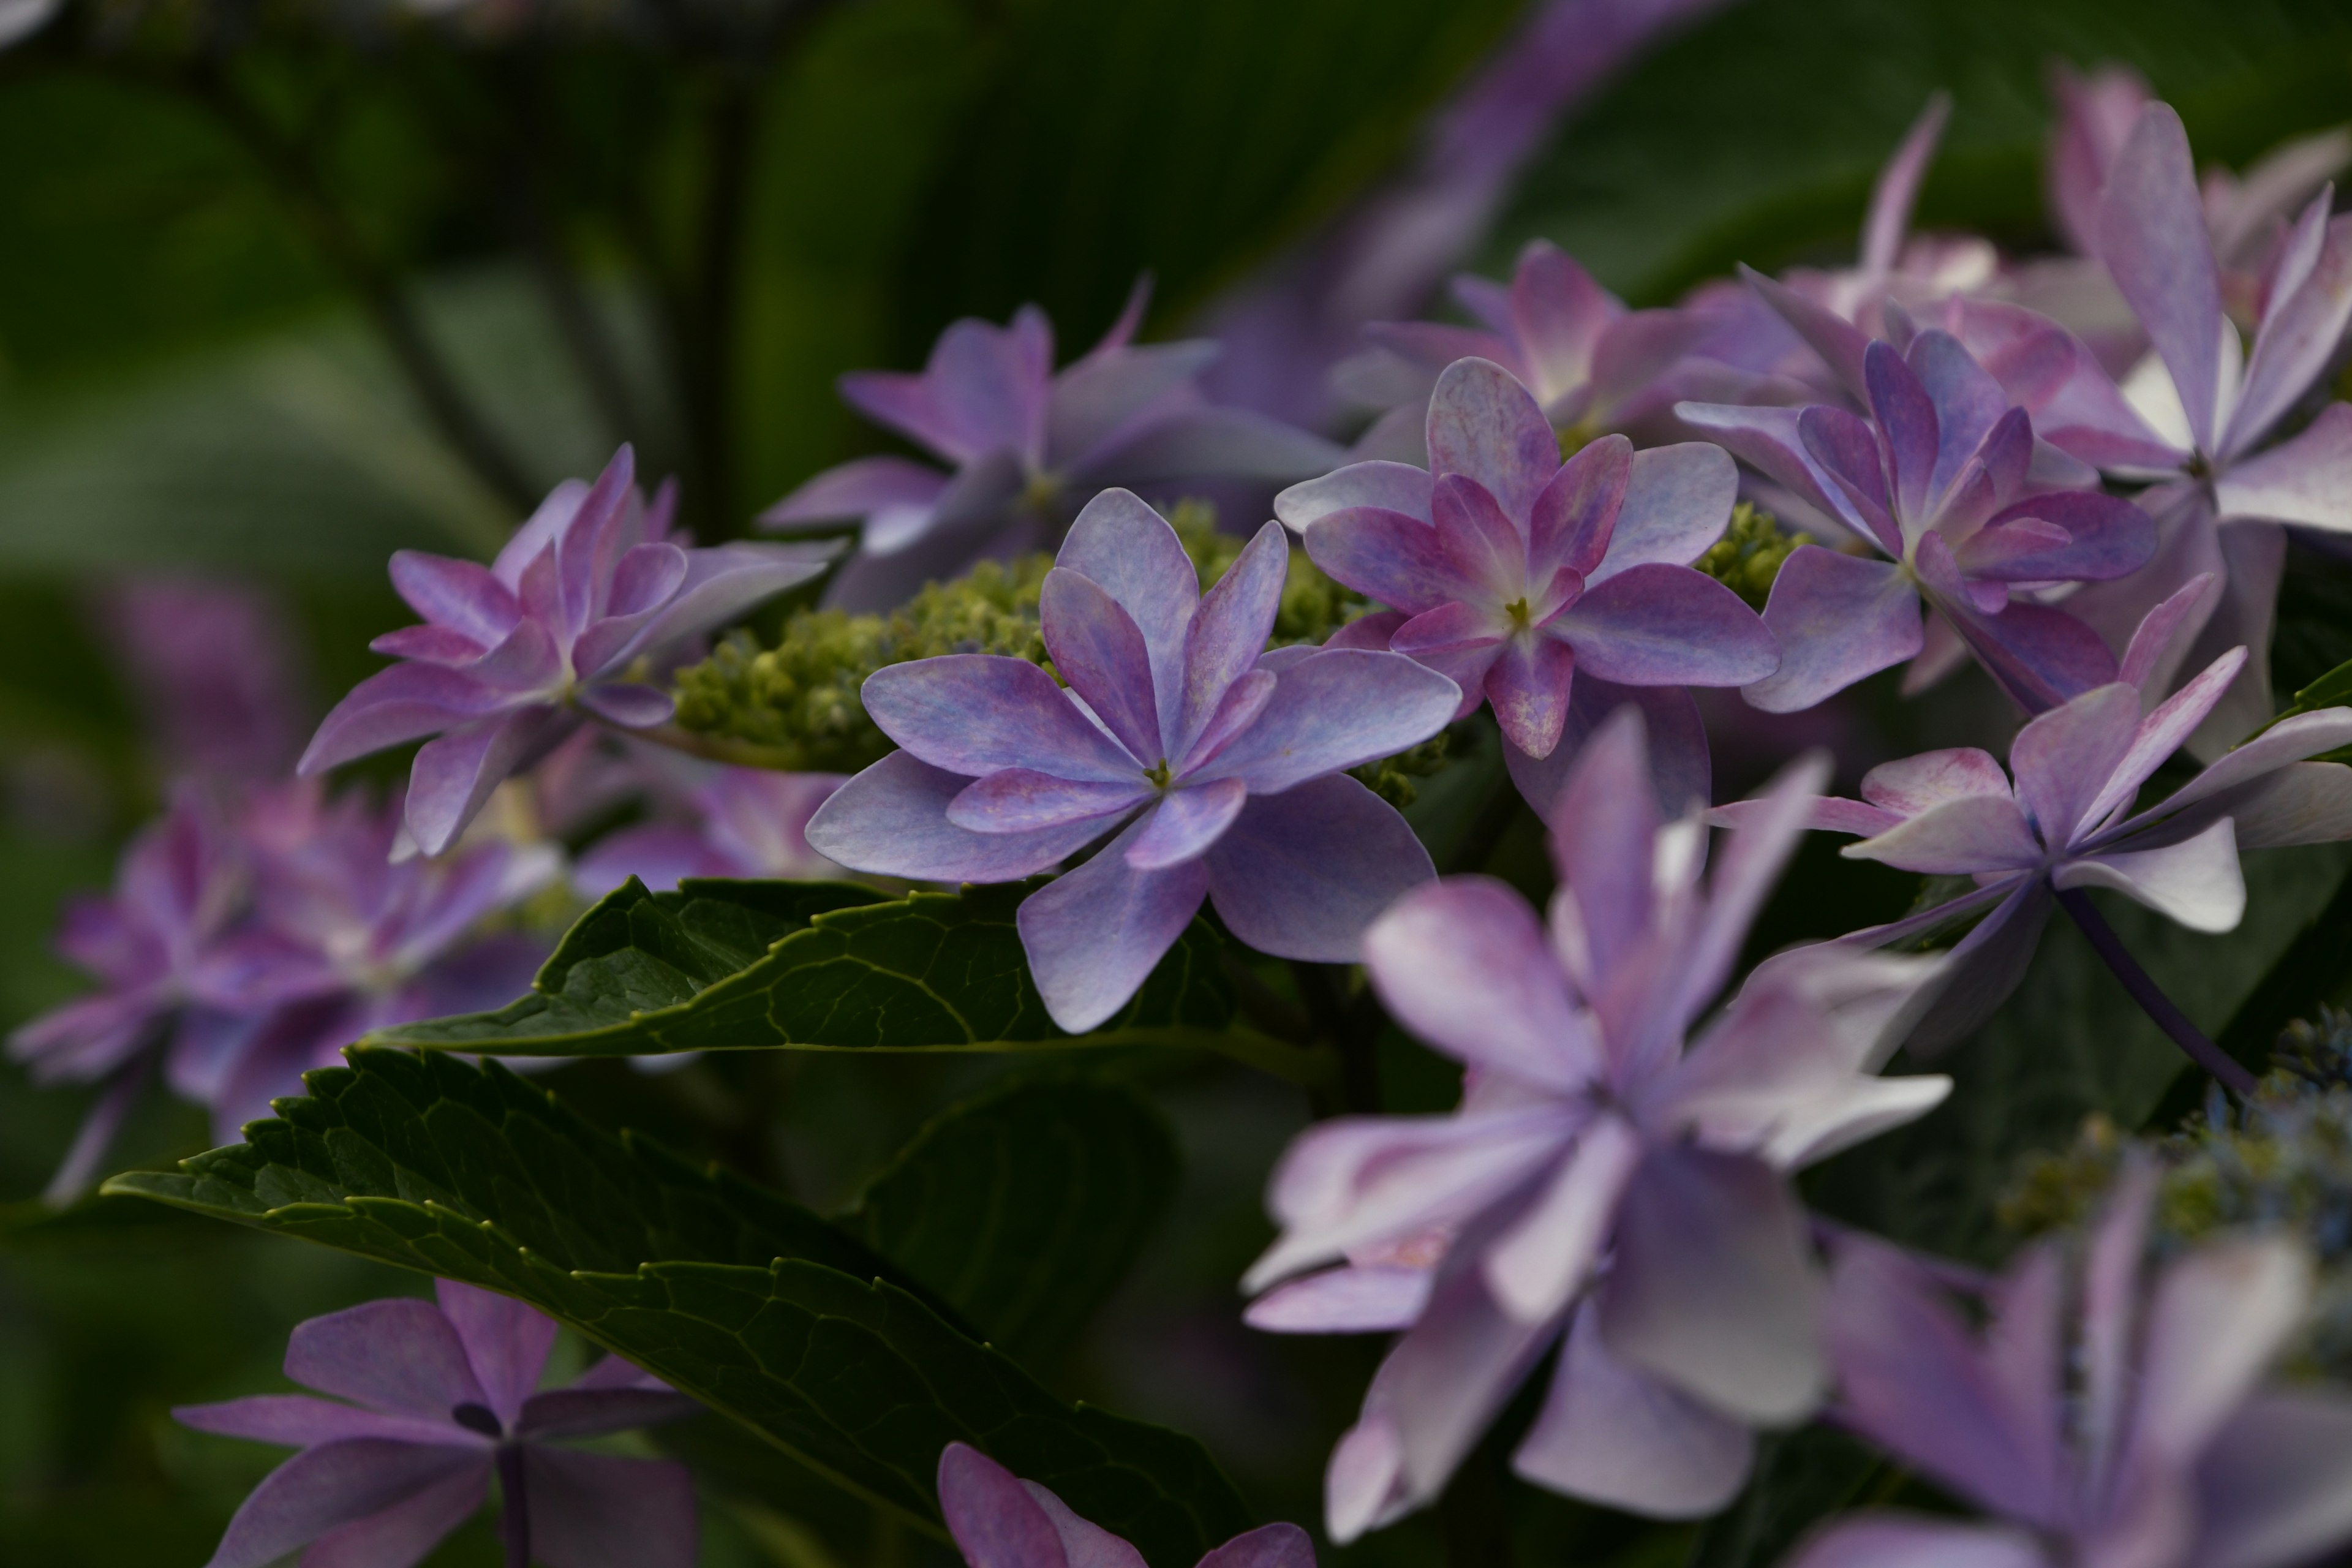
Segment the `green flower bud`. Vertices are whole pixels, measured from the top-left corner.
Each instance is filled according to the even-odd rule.
[[[1727,533],[1695,563],[1696,569],[1723,583],[1760,613],[1782,563],[1797,547],[1815,542],[1804,532],[1784,533],[1773,515],[1745,501],[1735,504]]]

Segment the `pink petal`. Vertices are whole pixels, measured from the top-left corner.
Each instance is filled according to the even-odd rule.
[[[950,1442],[942,1451],[936,1480],[940,1507],[950,1532],[971,1568],[1067,1568],[1066,1554],[1052,1521],[1030,1492],[1004,1468],[961,1442]]]
[[[1022,904],[1015,918],[1035,983],[1051,1017],[1072,1035],[1092,1031],[1123,1008],[1192,921],[1208,889],[1209,873],[1197,858],[1160,870],[1139,870],[1129,862],[1128,852],[1140,841],[1152,822],[1147,815],[1090,859],[1032,894]]]
[[[2174,110],[2154,101],[2145,109],[2110,170],[2100,208],[2098,253],[2170,373],[2200,451],[2214,453],[2223,323],[2219,282],[2200,202],[2188,138]]]
[[[1762,618],[1781,649],[1781,663],[1772,674],[1743,689],[1748,703],[1767,712],[1790,712],[1810,707],[1866,676],[1915,656],[1922,646],[1917,592],[1891,562],[1864,560],[1810,544],[1791,552],[1776,579]]]
[[[1754,1441],[1748,1429],[1612,1357],[1600,1331],[1595,1310],[1577,1312],[1544,1405],[1512,1459],[1518,1475],[1556,1491],[1652,1518],[1701,1518],[1722,1508],[1744,1486],[1752,1464]]]
[[[1564,566],[1589,577],[1612,550],[1636,462],[1630,442],[1621,436],[1608,436],[1589,444],[1568,461],[1536,497],[1519,574],[1526,584],[1548,583]],[[1661,487],[1654,484],[1643,502],[1654,505],[1672,499],[1655,493]],[[1672,528],[1675,519],[1652,519],[1662,527]]]
[[[1577,658],[1569,642],[1549,636],[1519,634],[1505,641],[1486,677],[1485,690],[1504,735],[1511,746],[1537,759],[1548,756],[1557,745],[1564,730]]]
[[[1386,907],[1435,876],[1428,853],[1396,810],[1350,777],[1330,776],[1312,780],[1271,796],[1255,795],[1205,856],[1210,892],[1220,917],[1236,937],[1265,953],[1311,962],[1352,963],[1360,960],[1365,930]]]
[[[1486,601],[1490,596],[1485,587],[1461,572],[1433,525],[1374,507],[1328,512],[1307,528],[1304,541],[1309,558],[1329,576],[1381,604],[1414,615],[1456,600]]]
[[[1517,892],[1485,878],[1455,877],[1417,889],[1398,900],[1364,934],[1364,959],[1371,982],[1391,1016],[1413,1035],[1467,1063],[1492,1067],[1516,1078],[1569,1093],[1591,1079],[1601,1067],[1600,1045],[1577,1006],[1534,912]],[[1646,870],[1646,839],[1639,846]]]
[[[1507,369],[1489,361],[1473,358],[1456,362],[1441,375],[1430,405],[1428,434],[1432,474],[1439,478],[1458,473],[1480,483],[1515,521],[1528,519],[1537,496],[1560,467],[1558,440],[1534,397]]]

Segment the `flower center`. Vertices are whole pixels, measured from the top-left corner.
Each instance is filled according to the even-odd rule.
[[[1061,476],[1047,470],[1039,470],[1029,475],[1020,500],[1020,505],[1026,510],[1041,511],[1049,509],[1058,497],[1063,487]]]
[[[1144,776],[1155,789],[1164,792],[1171,787],[1172,770],[1171,763],[1164,758],[1145,771]]]
[[[1528,599],[1523,596],[1504,605],[1504,613],[1510,620],[1515,632],[1522,632],[1530,628],[1531,614]]]

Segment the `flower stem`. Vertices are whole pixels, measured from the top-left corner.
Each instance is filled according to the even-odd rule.
[[[2252,1091],[2257,1082],[2253,1075],[2197,1028],[2130,954],[2118,935],[2081,889],[2058,889],[2056,899],[2143,1010],[2201,1068],[2230,1090],[2242,1096]]]
[[[497,1468],[502,1494],[499,1531],[508,1568],[530,1568],[531,1547],[525,1479],[524,1453],[521,1445],[510,1442],[501,1444],[497,1452]]]

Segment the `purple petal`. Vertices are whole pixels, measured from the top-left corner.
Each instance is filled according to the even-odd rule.
[[[1801,1542],[1786,1568],[2056,1568],[2056,1563],[2030,1534],[2005,1526],[1963,1523],[1874,1510],[1841,1515]]]
[[[669,693],[656,687],[629,682],[589,685],[580,689],[577,699],[581,706],[607,722],[625,730],[651,729],[667,722],[675,715],[675,702]]]
[[[1565,726],[1577,657],[1568,641],[1549,636],[1522,634],[1503,642],[1485,678],[1484,689],[1505,738],[1512,747],[1538,759],[1549,756],[1558,744]],[[1422,623],[1418,620],[1400,633],[1400,639]]]
[[[1584,973],[1597,985],[1643,940],[1653,924],[1656,876],[1654,839],[1663,816],[1647,776],[1647,725],[1628,720],[1597,728],[1545,819],[1551,828],[1550,850],[1561,887],[1560,913],[1572,905]],[[1580,1047],[1586,1041],[1581,1030],[1563,1040]]]
[[[516,1300],[445,1279],[435,1282],[439,1308],[457,1333],[491,1407],[503,1424],[511,1425],[520,1414],[523,1403],[536,1388],[556,1334],[555,1321]]]
[[[2210,803],[2209,809],[2229,813],[2239,850],[2341,841],[2352,837],[2352,769],[2337,763],[2296,762]]]
[[[286,1375],[300,1384],[382,1412],[447,1420],[451,1410],[461,1404],[488,1404],[489,1396],[478,1381],[457,1326],[434,1304],[407,1298],[374,1301],[302,1322],[292,1331],[285,1362]]]
[[[1410,618],[1394,627],[1381,646],[1426,662],[1444,657],[1496,649],[1511,633],[1511,619],[1497,610],[1454,600]],[[1465,693],[1465,700],[1475,709],[1476,693]],[[1480,668],[1492,662],[1481,659]],[[1433,663],[1433,668],[1453,668]]]
[[[2104,66],[2084,79],[2062,62],[2052,67],[2047,82],[2060,111],[2045,153],[2046,184],[2052,216],[2070,248],[2082,256],[2094,253],[2097,244],[2097,205],[2109,166],[2151,94],[2144,79],[2127,66]]]
[[[2011,582],[2111,580],[2138,570],[2154,555],[2157,541],[2155,523],[2138,507],[2120,499],[2092,492],[2061,492],[2020,502],[1996,514],[1989,526],[1964,542],[1954,554],[1965,574]],[[2058,534],[2035,534],[2033,547],[2002,550],[1996,561],[1990,547],[2021,521],[2030,519],[2056,526]]]
[[[1924,875],[1958,875],[2038,868],[2044,852],[2016,803],[2004,795],[1969,796],[1935,805],[1841,852],[1847,858],[1874,860]]]
[[[2010,780],[1990,754],[1975,748],[1956,748],[1929,752],[1874,767],[1861,782],[1861,794],[1870,804],[1899,816],[1914,816],[1947,802],[1976,796],[2011,797]]]
[[[1335,512],[1364,508],[1397,512],[1427,524],[1432,522],[1433,477],[1425,468],[1401,462],[1377,460],[1349,465],[1323,477],[1289,487],[1274,499],[1275,517],[1302,535],[1312,524]]]
[[[1480,585],[1479,599],[1502,602],[1528,594],[1538,583],[1528,574],[1528,542],[1523,525],[1506,515],[1496,499],[1474,480],[1459,474],[1441,476],[1432,497],[1435,532],[1449,562],[1464,579]]]
[[[1137,625],[1103,589],[1085,575],[1059,566],[1048,573],[1041,591],[1040,605],[1044,637],[1057,673],[1137,760],[1156,763],[1167,757],[1149,652]]]
[[[1384,908],[1435,875],[1427,852],[1397,811],[1350,777],[1315,778],[1273,795],[1255,795],[1205,858],[1209,891],[1224,923],[1243,942],[1275,956],[1325,963],[1356,963],[1365,930]]]
[[[1172,528],[1160,515],[1129,491],[1113,489],[1099,493],[1078,513],[1056,556],[1056,564],[1085,575],[1103,588],[1132,619],[1143,636],[1153,674],[1157,712],[1166,714],[1181,711],[1183,652],[1187,632],[1200,600],[1197,574]]]
[[[2272,293],[2237,401],[2221,438],[2221,450],[2225,459],[2253,447],[2324,373],[2343,339],[2347,321],[2352,321],[2352,244],[2344,226],[2328,223],[2329,192],[2314,200],[2293,239],[2316,247],[2316,261],[2301,284],[2289,289],[2284,272],[2272,279]]]
[[[1602,680],[1587,671],[1572,683],[1569,718],[1560,742],[1546,759],[1532,759],[1514,748],[1505,748],[1506,767],[1517,789],[1544,822],[1557,823],[1559,799],[1571,783],[1574,765],[1588,738],[1618,709],[1632,706],[1641,712],[1648,742],[1649,782],[1661,816],[1671,820],[1706,807],[1712,797],[1711,761],[1702,718],[1688,690],[1676,687],[1627,687]]]
[[[1051,465],[1059,469],[1085,464],[1108,441],[1123,435],[1139,416],[1147,416],[1218,355],[1218,345],[1211,341],[1194,340],[1099,352],[1072,364],[1054,380],[1049,397],[1045,448]]]
[[[2225,655],[2141,719],[2128,747],[2094,800],[2082,813],[2082,823],[2089,828],[2104,823],[2135,798],[2141,785],[2189,739],[2224,693],[2246,660],[2245,649],[2239,647]]]
[[[1864,272],[1882,276],[1895,268],[1920,184],[1936,151],[1952,103],[1948,93],[1934,92],[1874,183],[1864,223],[1860,260]]]
[[[1413,615],[1451,602],[1489,598],[1484,586],[1460,571],[1434,526],[1397,512],[1365,507],[1328,513],[1307,529],[1304,542],[1310,559],[1329,576],[1381,604]]]
[[[2223,817],[2183,842],[2141,850],[2112,849],[2070,860],[2057,869],[2051,881],[2055,888],[2102,887],[2117,891],[2192,930],[2217,934],[2235,929],[2244,912],[2246,897],[2232,821]]]
[[[1712,322],[1697,313],[1677,310],[1645,310],[1617,318],[1603,332],[1592,350],[1586,420],[1598,424],[1628,425],[1654,418],[1658,405],[1669,393],[1672,374],[1699,341],[1715,329]]]
[[[482,807],[499,783],[547,750],[578,724],[576,716],[552,707],[532,706],[461,726],[425,744],[413,760],[404,809],[408,829],[425,855],[437,855],[446,850]]]
[[[304,1395],[257,1395],[215,1404],[175,1407],[171,1415],[183,1425],[206,1433],[306,1448],[334,1441],[364,1438],[445,1447],[478,1446],[487,1448],[488,1442],[452,1425],[445,1409],[434,1417],[384,1414]]]
[[[1461,474],[1481,484],[1513,520],[1528,520],[1538,495],[1560,467],[1558,439],[1534,398],[1507,369],[1491,362],[1474,358],[1456,362],[1441,375],[1430,405],[1428,437],[1433,475]]]
[[[1852,396],[1860,401],[1867,397],[1864,354],[1871,339],[1844,318],[1787,286],[1741,264],[1737,269],[1739,279],[1818,355]]]
[[[1599,567],[1586,573],[1589,585],[1632,566],[1653,562],[1690,566],[1719,539],[1727,524],[1738,487],[1738,468],[1727,452],[1710,443],[1694,442],[1648,448],[1634,454],[1624,497]]]
[[[1591,1080],[1602,1066],[1599,1042],[1578,1009],[1542,928],[1523,898],[1502,883],[1477,877],[1456,877],[1416,889],[1397,900],[1364,932],[1363,963],[1385,1008],[1409,1032],[1466,1063],[1494,1068],[1514,1078],[1567,1093]],[[1639,847],[1647,870],[1646,837]]]
[[[941,1453],[937,1481],[940,1507],[949,1529],[971,1568],[1066,1568],[1066,1559],[1058,1531],[1036,1500],[1007,1469],[961,1442],[950,1442]]]
[[[592,489],[584,480],[565,479],[555,486],[526,521],[501,548],[491,567],[493,574],[511,591],[518,591],[525,570],[546,551],[574,519]]]
[[[1144,764],[1087,721],[1047,672],[1024,659],[985,655],[949,655],[884,667],[866,679],[860,692],[867,712],[889,737],[924,763],[974,777],[1008,768],[1035,768],[1081,781],[1130,784],[1139,778]]]
[[[1766,784],[1754,816],[1728,838],[1713,867],[1705,909],[1679,954],[1681,981],[1675,1010],[1676,1024],[1685,1026],[1725,984],[1751,924],[1802,836],[1810,802],[1828,782],[1828,759],[1815,753],[1790,763]]]
[[[1604,290],[1577,261],[1547,241],[1535,240],[1524,247],[1515,266],[1509,298],[1509,314],[1512,330],[1540,381],[1583,381],[1601,330],[1624,312],[1624,306]]]
[[[1022,1481],[1023,1486],[1048,1516],[1059,1537],[1070,1568],[1147,1568],[1145,1561],[1131,1544],[1075,1514],[1056,1495],[1034,1481]]]
[[[2007,491],[2021,482],[2032,448],[2030,422],[2021,411],[2012,412],[2010,397],[1956,338],[1940,330],[1920,332],[1903,359],[1934,407],[1936,443],[1934,466],[1927,479],[1927,496],[1940,497],[1951,490],[1973,458],[1979,458]]]
[[[1196,1568],[1315,1568],[1316,1561],[1311,1538],[1297,1525],[1278,1521],[1241,1534],[1204,1556]]]
[[[1803,1216],[1781,1177],[1757,1159],[1685,1147],[1653,1149],[1620,1201],[1613,1266],[1599,1294],[1600,1329],[1614,1356],[1725,1414],[1758,1422],[1787,1422],[1808,1415],[1826,1392],[1828,1374],[1819,1320],[1821,1288],[1810,1261]]]
[[[1286,485],[1333,470],[1346,460],[1348,451],[1326,438],[1251,409],[1229,406],[1193,406],[1143,422],[1135,435],[1119,439],[1088,457],[1083,474],[1092,481],[1113,479],[1156,489],[1195,480],[1227,479],[1265,485]]]
[[[1748,686],[1769,679],[1781,663],[1781,650],[1766,623],[1726,585],[1688,567],[1653,563],[1630,567],[1596,584],[1549,627],[1576,648],[1579,667],[1602,679],[1625,685]]]
[[[1806,408],[1796,416],[1796,430],[1810,460],[1828,482],[1835,505],[1833,515],[1895,557],[1902,555],[1905,529],[1899,519],[1915,519],[1918,512],[1897,492],[1891,492],[1880,437],[1868,421],[1842,409],[1824,405]],[[1907,374],[1897,359],[1889,358],[1898,374]]]
[[[316,1540],[301,1556],[302,1568],[414,1568],[438,1542],[482,1507],[488,1490],[488,1467],[484,1466],[426,1487],[390,1507],[330,1531]]]
[[[298,765],[298,773],[308,776],[382,749],[436,732],[512,706],[512,695],[492,689],[465,672],[439,666],[404,664],[381,671],[360,683],[326,717]]]
[[[1620,525],[1636,460],[1630,443],[1622,436],[1609,436],[1591,443],[1563,465],[1535,500],[1523,560],[1512,562],[1513,574],[1529,584],[1549,583],[1563,566],[1589,577],[1614,546],[1614,530]],[[1658,500],[1654,483],[1650,501]]]
[[[1979,608],[1974,599],[1977,588],[2007,594],[2000,584],[1973,584],[1963,579],[1941,535],[1931,531],[1919,540],[1912,563],[1931,604],[1945,614],[1977,658],[2010,697],[2029,713],[2042,713],[2116,679],[2116,662],[2097,633],[2067,613],[2031,602],[2014,601],[1994,614]]]
[[[1948,954],[1935,980],[1917,994],[1896,1030],[1914,1057],[1925,1061],[1973,1033],[2013,994],[2035,952],[2053,904],[2044,878],[2021,877],[1997,882],[1919,915],[1840,939],[1857,945],[1898,942],[1958,917],[1969,909],[1994,906]]]
[[[582,668],[583,676],[644,653],[697,637],[737,619],[764,601],[819,575],[834,555],[831,544],[775,544],[738,542],[688,552],[688,573],[675,594],[624,646],[611,651],[605,666]]]
[[[1244,1321],[1261,1331],[1290,1333],[1342,1333],[1402,1331],[1417,1321],[1427,1304],[1434,1279],[1433,1269],[1399,1264],[1378,1264],[1327,1269],[1284,1284],[1256,1299],[1244,1313]]]
[[[372,1438],[331,1442],[299,1453],[270,1473],[239,1507],[206,1568],[260,1568],[321,1536],[432,1492],[437,1501],[453,1505],[464,1484],[484,1487],[491,1461],[479,1448],[437,1447]]]
[[[2208,1448],[2196,1469],[2198,1535],[2195,1562],[2235,1568],[2268,1568],[2315,1560],[2352,1537],[2352,1406],[2333,1390],[2294,1389],[2260,1394],[2248,1402]]]
[[[2255,518],[2344,531],[2352,517],[2352,405],[2338,402],[2323,409],[2307,428],[2267,451],[2232,464],[2213,481],[2220,518]]]
[[[1531,1324],[1557,1321],[1591,1278],[1609,1249],[1610,1236],[1627,1186],[1643,1158],[1643,1139],[1622,1115],[1605,1112],[1589,1121],[1573,1145],[1479,1257],[1480,1272],[1496,1302],[1517,1321]]]
[[[1611,1356],[1600,1332],[1593,1310],[1577,1312],[1544,1405],[1512,1459],[1516,1473],[1550,1489],[1647,1517],[1675,1519],[1704,1517],[1719,1510],[1746,1483],[1755,1447],[1750,1431]]]
[[[1804,411],[1789,407],[1761,407],[1681,401],[1674,406],[1677,418],[1792,491],[1798,499],[1863,537],[1880,537],[1853,508],[1844,490],[1808,451],[1801,427]]]
[[[512,591],[488,569],[475,563],[414,551],[400,551],[392,556],[389,570],[395,590],[426,621],[459,634],[482,647],[493,647],[511,632],[520,616],[520,607]]]
[[[949,482],[948,477],[932,468],[900,457],[882,456],[852,460],[814,476],[755,519],[756,527],[781,531],[793,525],[863,519],[876,513],[895,510],[930,513]]]
[[[2157,806],[2123,825],[2117,832],[2129,832],[2288,764],[2352,742],[2352,710],[2337,708],[2291,716],[2231,751]]]
[[[1307,780],[1394,754],[1425,740],[1452,720],[1460,695],[1453,682],[1400,654],[1355,649],[1324,649],[1281,672],[1273,697],[1257,721],[1193,779],[1195,783],[1227,777],[1244,778],[1254,795],[1274,795]]]
[[[1762,619],[1781,650],[1781,662],[1773,674],[1743,689],[1748,703],[1767,712],[1790,712],[1810,707],[1866,676],[1915,656],[1922,646],[1917,591],[1893,563],[1855,558],[1811,544],[1792,552],[1776,578]]]
[[[1906,519],[1924,519],[1930,497],[1940,493],[1941,486],[1933,482],[1938,478],[1939,435],[1937,405],[1906,359],[1887,343],[1873,342],[1865,353],[1865,372],[1871,407],[1887,445],[1895,507]],[[1858,466],[1850,464],[1841,470],[1851,480],[1858,476]],[[1813,446],[1816,457],[1823,456],[1821,447]]]
[[[2300,1244],[2282,1237],[2226,1238],[2198,1249],[2166,1266],[2148,1301],[2131,1426],[2123,1463],[2161,1466],[2192,1462],[2220,1433],[2301,1325],[2312,1297],[2312,1264]]]
[[[443,626],[420,625],[401,627],[373,638],[368,645],[370,651],[398,658],[415,659],[454,667],[469,664],[488,651],[488,647],[463,634]]]
[[[1083,1034],[1100,1026],[1125,1006],[1192,919],[1208,890],[1209,874],[1198,858],[1160,870],[1138,870],[1126,858],[1151,824],[1147,815],[1087,861],[1026,898],[1015,918],[1034,981],[1054,1022],[1070,1034]]]
[[[1270,637],[1286,577],[1289,548],[1286,535],[1278,523],[1269,522],[1259,530],[1223,577],[1203,595],[1186,637],[1182,711],[1164,715],[1176,727],[1164,753],[1172,759],[1186,756],[1218,714],[1233,685],[1255,666]]]
[[[1241,813],[1247,799],[1246,786],[1238,779],[1227,779],[1192,788],[1181,788],[1167,793],[1143,820],[1140,832],[1129,842],[1125,853],[1129,866],[1139,872],[1160,871],[1198,858],[1216,843]]]
[[[2199,450],[2214,453],[2221,363],[2221,334],[2224,328],[2218,278],[2205,225],[2188,139],[2178,115],[2168,105],[2154,101],[2146,108],[2111,167],[2100,205],[2099,255],[2172,376]]]
[[[682,1463],[532,1446],[522,1450],[530,1538],[534,1558],[552,1568],[693,1568],[698,1552],[698,1528],[691,1474]]]
[[[1053,867],[1108,830],[1116,816],[1079,818],[1028,832],[979,833],[953,824],[947,816],[951,805],[972,782],[966,776],[933,767],[902,751],[886,757],[845,784],[810,818],[805,834],[810,847],[844,867],[869,873],[944,882],[999,882],[1019,879]]]
[[[2139,697],[2134,689],[2119,683],[2098,688],[2036,718],[2021,731],[2011,746],[2011,764],[2017,780],[2017,801],[2043,841],[2054,847],[2071,843],[2090,820],[2087,814],[2131,750],[2139,728]]]
[[[1261,659],[1259,667],[1247,672],[1227,688],[1216,709],[1181,757],[1178,776],[1188,776],[1211,763],[1236,738],[1246,731],[1263,713],[1276,687],[1279,672]],[[1315,651],[1310,647],[1300,647],[1289,663],[1295,663]]]
[[[1152,790],[1141,778],[1127,784],[1067,780],[1026,769],[1007,769],[973,782],[955,795],[946,807],[947,821],[958,827],[983,835],[1028,834],[1091,821],[1099,832],[1110,816],[1131,808],[1150,798]]]

